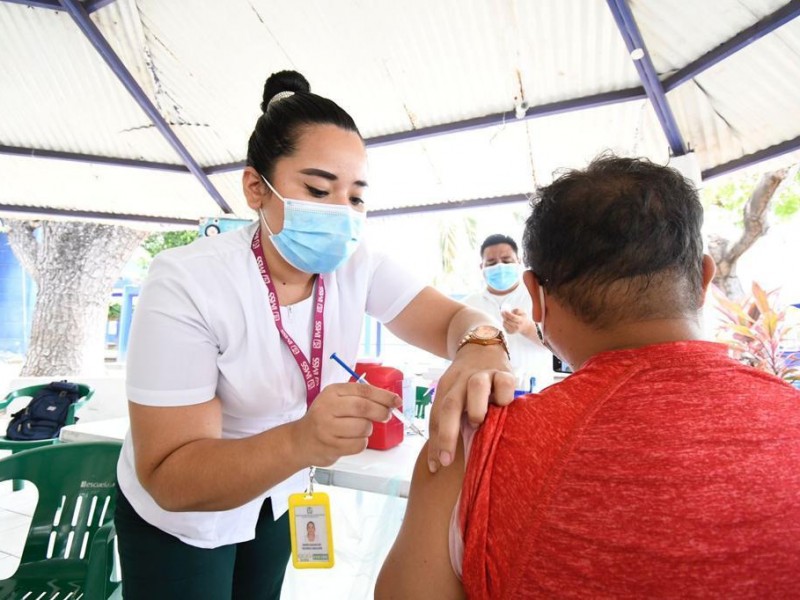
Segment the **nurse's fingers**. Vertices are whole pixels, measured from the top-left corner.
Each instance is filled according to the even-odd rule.
[[[481,424],[485,419],[486,414],[488,410],[489,398],[492,391],[492,371],[482,371],[471,375],[467,382],[466,409],[469,421],[475,427]]]
[[[432,473],[436,472],[440,466],[447,466],[452,462],[460,434],[461,418],[465,408],[466,398],[466,391],[463,385],[456,384],[443,391],[441,384],[438,389],[430,420],[430,434],[427,451],[429,468]]]
[[[514,395],[516,384],[515,376],[512,373],[504,371],[492,371],[491,393],[490,400],[492,404],[499,406],[505,406],[511,403],[514,399]]]
[[[332,385],[338,398],[333,407],[333,415],[341,417],[360,417],[377,422],[384,422],[389,421],[391,408],[402,408],[402,398],[395,393],[366,384],[354,383]]]
[[[332,432],[335,437],[345,440],[348,439],[362,439],[366,440],[372,433],[373,429],[373,422],[367,419],[355,417],[341,417],[336,420],[335,427],[335,431]]]

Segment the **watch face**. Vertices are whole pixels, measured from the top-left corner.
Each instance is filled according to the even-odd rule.
[[[473,334],[476,338],[483,339],[492,339],[497,337],[500,332],[498,328],[492,326],[486,325],[482,325],[477,327],[473,330]]]

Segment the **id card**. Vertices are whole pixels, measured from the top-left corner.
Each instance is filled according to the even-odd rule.
[[[331,525],[329,497],[323,492],[290,494],[289,499],[289,517],[292,557],[293,566],[298,569],[311,568],[331,568],[334,564],[334,555]]]

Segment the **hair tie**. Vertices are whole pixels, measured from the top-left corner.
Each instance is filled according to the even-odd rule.
[[[288,91],[283,91],[279,92],[273,96],[270,100],[267,105],[267,112],[271,106],[275,103],[279,101],[294,95],[295,93],[294,91],[290,91],[286,90]]]

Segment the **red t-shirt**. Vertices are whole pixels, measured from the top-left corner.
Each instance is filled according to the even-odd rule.
[[[517,400],[508,409],[493,409],[473,440],[459,506],[459,524],[464,536],[463,582],[469,598],[590,597],[797,597],[800,593],[800,393],[778,379],[728,359],[724,345],[693,341],[663,344],[598,354],[562,383]]]

